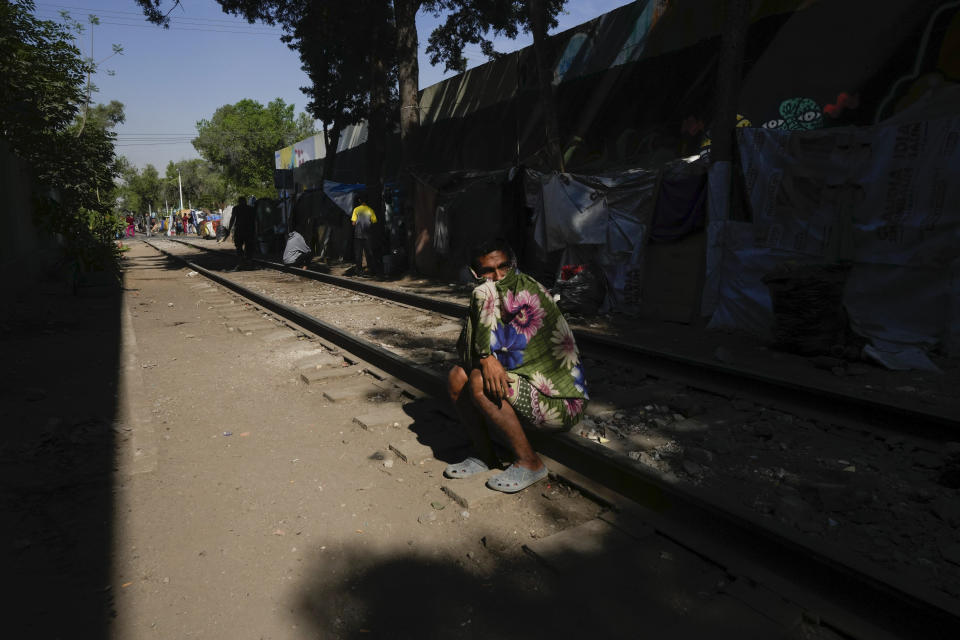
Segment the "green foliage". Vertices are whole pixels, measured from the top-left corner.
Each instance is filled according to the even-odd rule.
[[[230,188],[224,175],[216,166],[202,159],[194,159],[175,162],[169,162],[166,168],[165,183],[171,185],[175,199],[179,202],[178,183],[178,169],[182,184],[185,203],[191,203],[196,208],[208,208],[212,209],[223,208],[236,197],[236,192]]]
[[[4,80],[0,84],[0,123],[3,135],[19,151],[29,145],[37,136],[50,137],[71,123],[83,98],[82,89],[86,68],[70,32],[54,22],[39,20],[32,15],[33,3],[28,0],[17,4],[0,3],[0,75]]]
[[[220,167],[230,186],[245,195],[268,196],[274,194],[273,179],[274,151],[316,133],[311,120],[294,117],[294,105],[288,105],[278,97],[265,106],[251,99],[244,99],[232,105],[225,105],[218,108],[209,120],[202,120],[197,123],[198,136],[191,142],[205,160]]]
[[[461,55],[466,45],[479,44],[484,54],[491,58],[498,56],[489,37],[491,34],[496,37],[516,38],[521,31],[531,32],[530,18],[531,0],[435,0],[425,7],[438,17],[446,13],[446,20],[431,33],[426,51],[433,66],[443,62],[447,71],[454,70],[461,72],[466,70],[467,60]],[[566,4],[566,0],[543,0],[538,6],[545,14],[545,24],[547,29],[555,28],[558,24],[556,18]]]
[[[363,2],[324,2],[312,4],[285,27],[284,42],[300,55],[303,69],[311,79],[311,86],[300,88],[310,99],[307,108],[313,116],[337,130],[345,126],[358,123],[367,116],[368,96],[370,89],[370,59],[372,39],[369,33],[363,33],[364,46],[357,46],[357,34],[351,25],[369,24],[369,15]],[[390,42],[377,42],[383,50],[379,54],[390,58]]]
[[[65,26],[33,16],[34,3],[30,0],[0,4],[0,78],[0,131],[14,152],[30,166],[39,187],[34,195],[34,213],[43,228],[62,235],[69,251],[77,255],[89,249],[110,255],[114,231],[120,222],[113,208],[113,181],[118,169],[114,154],[112,126],[123,121],[123,105],[115,102],[90,109],[98,122],[85,127],[76,119],[81,108],[88,103],[85,78],[93,69],[73,43],[73,33]]]
[[[122,181],[117,190],[117,201],[122,210],[137,213],[146,213],[151,209],[159,209],[163,203],[163,182],[156,168],[149,164],[141,171],[129,163],[122,155],[118,160],[120,177]]]
[[[162,211],[166,205],[178,209],[181,183],[185,207],[190,203],[196,208],[218,209],[227,205],[237,192],[230,189],[222,172],[214,165],[203,159],[182,160],[177,162],[169,162],[163,175],[150,163],[142,171],[129,163],[125,157],[119,157],[121,183],[117,190],[118,204],[122,210],[145,215],[149,210]]]

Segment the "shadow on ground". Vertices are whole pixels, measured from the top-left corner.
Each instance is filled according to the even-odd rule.
[[[431,449],[435,459],[448,463],[458,462],[471,453],[472,446],[467,435],[453,418],[450,410],[438,401],[431,399],[418,399],[404,404],[403,411],[413,419],[407,431],[415,436],[417,441]]]
[[[550,556],[550,566],[521,552],[516,540],[499,540],[492,534],[484,535],[462,558],[442,557],[428,550],[409,550],[390,555],[373,554],[357,546],[335,557],[317,554],[310,579],[302,587],[295,613],[297,625],[307,625],[314,637],[331,638],[672,638],[714,638],[763,639],[804,637],[749,609],[723,591],[729,579],[719,568],[705,564],[655,533],[643,540],[626,539],[618,532],[611,537],[599,536],[590,551],[562,550]],[[442,520],[428,526],[445,526]]]
[[[118,383],[121,324],[121,292],[117,286],[83,287],[75,297],[66,281],[38,283],[11,301],[0,317],[0,350],[5,364],[0,371],[0,400],[5,428],[0,433],[0,495],[5,523],[0,529],[0,563],[5,578],[3,632],[9,638],[107,638],[113,613],[111,575],[116,396]]]

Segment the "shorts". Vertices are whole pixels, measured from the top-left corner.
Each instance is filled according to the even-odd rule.
[[[578,423],[582,417],[586,401],[581,398],[561,398],[544,395],[525,378],[508,372],[509,388],[507,399],[523,423],[538,428],[561,430],[568,430]]]

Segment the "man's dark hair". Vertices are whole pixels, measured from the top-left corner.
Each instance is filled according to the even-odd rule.
[[[514,267],[516,263],[516,256],[512,248],[507,240],[501,237],[494,238],[485,240],[474,246],[470,254],[470,266],[476,270],[479,258],[494,252],[499,251],[503,252]]]

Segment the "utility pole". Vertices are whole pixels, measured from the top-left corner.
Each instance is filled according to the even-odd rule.
[[[182,183],[181,177],[180,170],[178,167],[178,182],[180,202],[180,208],[182,211],[183,207]]]
[[[557,110],[552,80],[550,43],[548,38],[546,5],[544,0],[529,0],[527,8],[533,39],[533,46],[538,72],[540,95],[540,103],[545,130],[546,147],[548,163],[552,171],[565,172],[564,161],[561,146]]]
[[[723,28],[717,65],[717,79],[714,117],[710,127],[710,166],[708,172],[708,215],[711,223],[721,223],[729,220],[731,212],[733,149],[746,34],[749,24],[750,0],[725,0],[717,5],[723,13]],[[718,285],[714,285],[711,290],[705,287],[700,312],[707,317],[713,313],[720,295]]]

